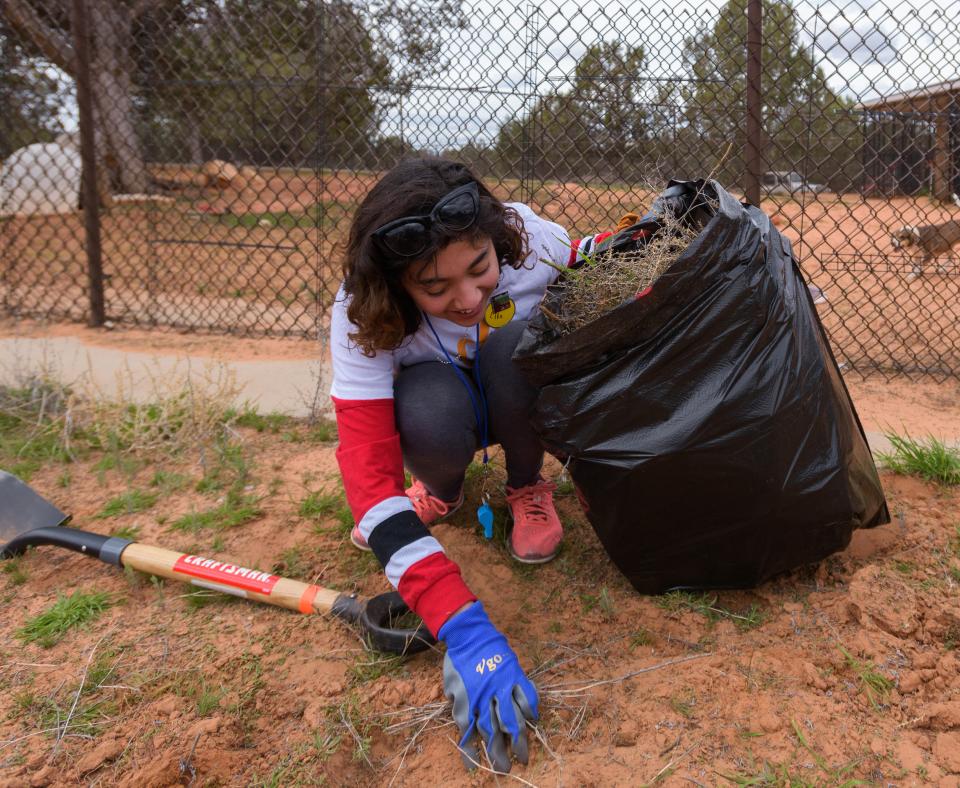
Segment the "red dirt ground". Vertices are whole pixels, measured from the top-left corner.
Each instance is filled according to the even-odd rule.
[[[516,766],[510,778],[464,772],[453,744],[456,735],[442,700],[439,653],[394,662],[366,652],[346,625],[228,599],[193,609],[184,586],[153,582],[54,548],[37,549],[0,581],[0,786],[87,785],[474,785],[515,782],[537,785],[838,785],[855,778],[873,785],[960,786],[960,492],[885,472],[881,475],[895,522],[856,534],[845,552],[747,591],[719,593],[710,610],[685,601],[638,596],[613,568],[570,494],[557,498],[568,536],[559,559],[539,568],[512,563],[503,546],[478,537],[467,507],[435,531],[506,634],[543,693],[543,711],[529,766]],[[314,519],[300,516],[300,503],[310,491],[338,489],[334,444],[314,442],[303,425],[285,425],[275,432],[240,429],[239,439],[252,470],[247,492],[261,498],[262,516],[234,529],[186,533],[169,527],[181,514],[215,505],[222,491],[171,490],[152,508],[135,514],[95,519],[109,499],[131,489],[148,490],[158,468],[199,479],[197,459],[98,468],[97,452],[68,467],[48,463],[30,483],[73,516],[76,526],[104,533],[137,525],[141,542],[204,553],[370,596],[388,587],[374,560],[350,547],[333,513]],[[865,425],[960,437],[958,386],[847,378]],[[27,619],[49,608],[59,593],[110,591],[117,603],[87,628],[71,631],[52,648],[21,644],[14,633]],[[141,332],[103,333],[74,327],[57,329],[132,348],[197,353],[197,337]],[[298,342],[254,343],[203,337],[203,351],[237,359],[297,353]],[[57,745],[53,729],[68,716],[86,723]],[[877,674],[890,682],[890,690],[869,689]],[[78,693],[78,686],[94,673],[97,683]]]

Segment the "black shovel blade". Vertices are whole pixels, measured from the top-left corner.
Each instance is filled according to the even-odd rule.
[[[14,475],[0,469],[0,557],[7,557],[6,546],[16,538],[35,529],[60,526],[70,518]]]

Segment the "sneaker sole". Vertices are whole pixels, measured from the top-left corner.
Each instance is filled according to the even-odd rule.
[[[543,564],[552,561],[558,555],[560,547],[559,544],[556,551],[550,555],[545,557],[531,558],[524,558],[517,555],[514,551],[508,538],[508,551],[513,559],[520,563],[531,565]],[[508,506],[508,516],[512,525],[514,522],[514,518]]]
[[[362,543],[358,542],[354,536],[353,532],[351,530],[350,540],[354,547],[362,551],[367,552],[372,552],[372,550],[366,542]]]
[[[515,560],[520,563],[531,565],[541,564],[549,562],[555,558],[559,552],[559,550],[549,556],[541,558],[523,558],[519,556],[513,551],[511,546],[509,550],[511,557]]]

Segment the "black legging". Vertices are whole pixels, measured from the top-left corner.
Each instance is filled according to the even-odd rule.
[[[445,363],[430,361],[403,368],[396,378],[394,388],[396,418],[406,467],[434,495],[445,501],[453,501],[459,494],[466,469],[480,446],[480,437],[470,398],[459,376]],[[510,359],[526,324],[518,320],[492,333],[480,349],[480,371],[488,407],[490,445],[500,444],[504,450],[508,485],[517,488],[535,482],[542,465],[544,449],[528,420],[537,392],[520,374]],[[478,403],[479,399],[471,372],[464,372]]]

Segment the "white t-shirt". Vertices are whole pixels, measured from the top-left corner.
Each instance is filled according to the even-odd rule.
[[[415,333],[405,338],[399,347],[391,351],[379,351],[372,357],[365,356],[348,337],[357,330],[347,316],[348,297],[341,286],[334,303],[331,321],[331,348],[334,372],[330,396],[343,400],[387,399],[393,397],[394,377],[401,368],[427,361],[447,361],[429,325],[424,320]],[[481,344],[489,333],[513,320],[529,320],[535,313],[548,285],[558,278],[558,268],[541,261],[544,257],[560,267],[566,266],[571,254],[569,234],[559,225],[536,215],[529,207],[521,203],[508,203],[522,218],[529,242],[529,255],[518,269],[502,266],[498,283],[491,296],[487,313],[494,307],[503,307],[481,325]],[[451,359],[463,366],[471,364],[475,354],[476,326],[464,327],[439,317],[431,317],[430,321]]]

